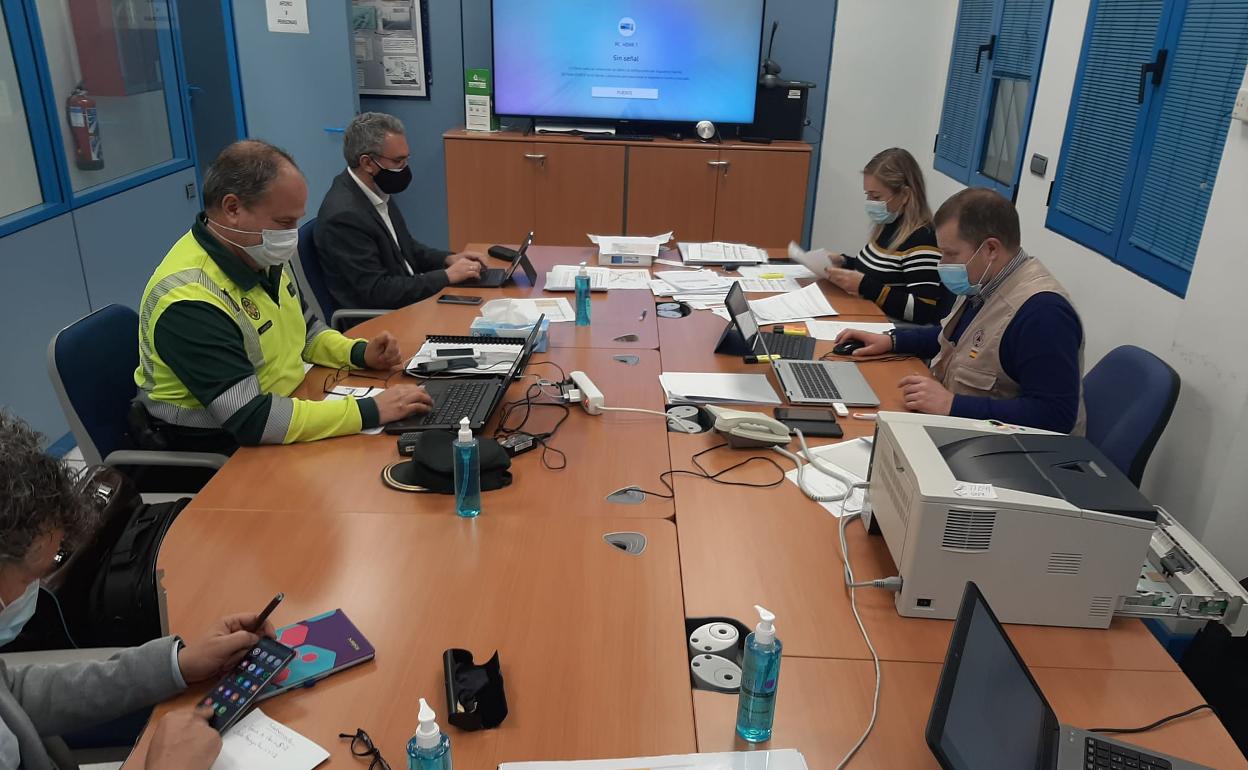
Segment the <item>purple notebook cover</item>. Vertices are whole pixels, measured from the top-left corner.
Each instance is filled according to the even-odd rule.
[[[295,650],[295,656],[287,667],[276,676],[258,700],[263,700],[293,689],[310,684],[339,671],[372,659],[375,655],[374,648],[349,619],[341,608],[277,629],[277,640]]]

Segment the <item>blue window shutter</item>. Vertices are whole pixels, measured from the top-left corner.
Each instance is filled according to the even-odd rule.
[[[1071,107],[1048,224],[1052,228],[1104,254],[1112,256],[1122,221],[1143,108],[1137,102],[1140,66],[1153,60],[1165,6],[1164,0],[1096,0],[1090,14],[1079,73]]]
[[[1172,290],[1184,292],[1202,235],[1208,208],[1227,138],[1233,104],[1244,77],[1248,48],[1248,0],[1188,0],[1178,37],[1167,66],[1155,131],[1143,148],[1137,204],[1127,221],[1128,244],[1121,251],[1122,262]]]
[[[980,55],[980,72],[975,71],[977,52],[980,46],[988,43],[992,37],[996,0],[960,0],[936,153],[936,168],[965,183],[968,179],[979,132],[982,99],[988,72],[993,68],[987,54]]]
[[[1000,30],[992,67],[994,76],[1032,80],[1042,54],[1050,7],[1050,0],[1004,0]]]

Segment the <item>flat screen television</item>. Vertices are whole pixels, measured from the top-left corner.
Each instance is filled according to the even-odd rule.
[[[496,112],[507,116],[624,121],[748,123],[753,122],[765,0],[493,0],[493,65]]]

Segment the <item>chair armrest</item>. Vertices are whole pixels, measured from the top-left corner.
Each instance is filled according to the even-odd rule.
[[[47,650],[6,653],[0,654],[0,660],[7,666],[42,665],[59,665],[63,664],[106,660],[125,648],[84,648],[80,649]]]
[[[142,450],[119,450],[111,453],[103,459],[105,464],[113,467],[120,466],[189,467],[211,469],[219,469],[227,462],[228,456],[214,453]]]
[[[334,312],[330,320],[330,326],[337,330],[341,329],[341,321],[353,319],[360,320],[365,320],[380,316],[392,311],[381,309],[341,309]]]

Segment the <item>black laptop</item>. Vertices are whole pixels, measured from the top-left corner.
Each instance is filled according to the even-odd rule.
[[[508,372],[502,376],[496,375],[438,378],[425,380],[422,384],[433,400],[433,408],[429,413],[390,423],[385,426],[385,433],[396,434],[415,431],[458,429],[461,419],[467,416],[473,431],[481,429],[493,414],[511,382],[526,366],[538,339],[545,319],[543,314],[538,319],[529,335],[520,347],[519,353]]]
[[[530,230],[512,261],[507,268],[488,268],[482,271],[478,279],[457,283],[456,288],[474,287],[479,288],[499,288],[511,281],[517,268],[521,268],[528,280],[528,286],[536,286],[537,272],[527,255],[527,250],[532,243],[535,234]]]
[[[1212,770],[1201,765],[1150,751],[1088,731],[1061,724],[975,583],[967,583],[926,730],[927,743],[943,770],[997,770],[1003,768],[1029,770]]]

